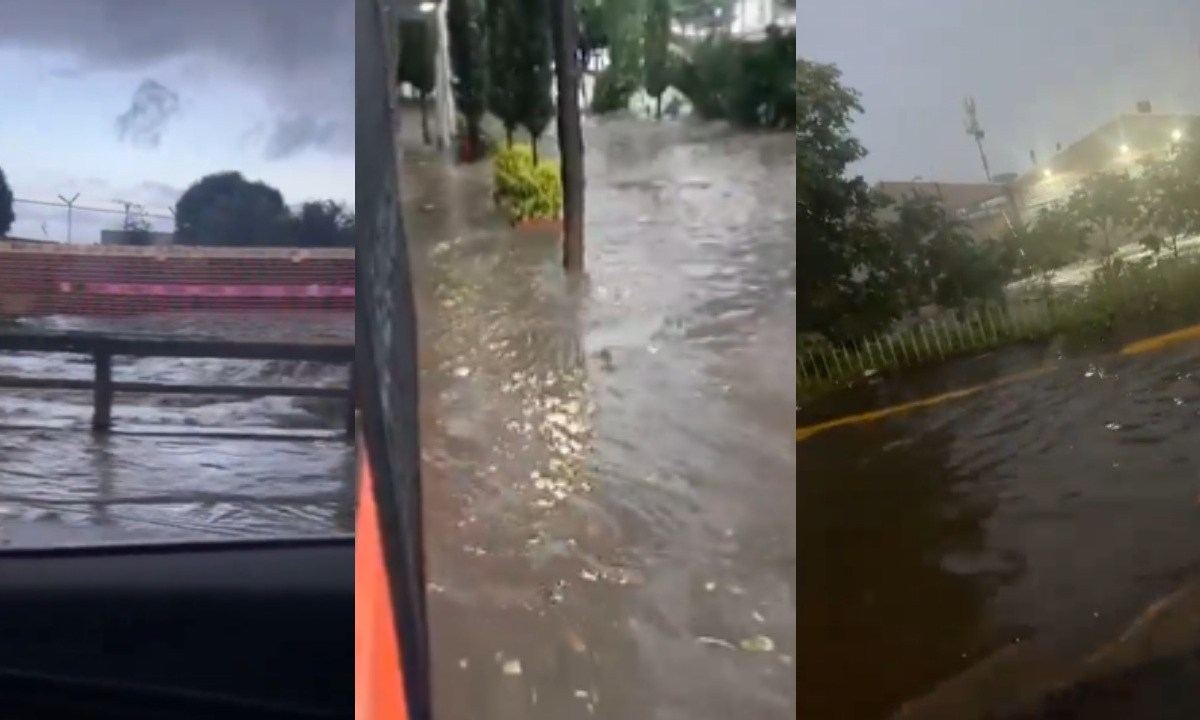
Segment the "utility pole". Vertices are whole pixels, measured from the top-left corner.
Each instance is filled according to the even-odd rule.
[[[563,266],[568,273],[582,273],[584,269],[584,151],[579,102],[579,64],[577,60],[577,50],[579,46],[578,23],[574,0],[549,0],[551,12],[551,33],[554,49],[557,98],[557,130],[561,157],[560,174],[563,190]]]
[[[58,198],[66,204],[68,209],[68,234],[67,243],[72,244],[73,222],[73,207],[75,202],[79,196],[78,192],[68,199],[59,194]]]
[[[117,204],[123,205],[124,209],[124,219],[123,228],[128,229],[130,224],[131,216],[131,208],[136,204],[129,201],[119,200],[112,201]]]
[[[977,118],[975,101],[973,97],[969,97],[964,100],[965,122],[965,128],[968,135],[974,138],[976,143],[986,178],[988,183],[992,182],[988,161],[982,144],[985,134]]]

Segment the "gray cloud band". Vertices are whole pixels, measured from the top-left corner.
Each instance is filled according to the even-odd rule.
[[[3,0],[0,4],[0,45],[35,47],[73,58],[72,72],[84,76],[92,71],[143,69],[165,61],[192,59],[214,61],[213,67],[225,67],[240,80],[255,87],[275,110],[276,119],[263,140],[262,149],[269,158],[281,158],[312,148],[347,154],[354,152],[354,54],[353,3],[343,0],[129,0]],[[118,132],[127,140],[153,146],[177,108],[179,88],[162,88],[175,97],[175,109],[161,103],[167,96],[160,93],[144,94],[145,82],[132,99],[125,124],[118,123]]]

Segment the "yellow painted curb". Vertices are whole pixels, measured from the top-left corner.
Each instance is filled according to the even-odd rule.
[[[1157,351],[1182,342],[1200,339],[1200,325],[1195,325],[1180,330],[1137,341],[1124,346],[1118,353],[1125,356]]]
[[[990,382],[872,411],[844,417],[816,424],[798,428],[796,436],[798,443],[826,430],[842,426],[872,422],[886,417],[936,405],[977,394],[988,389],[1011,383],[1034,378],[1049,373],[1054,367],[1043,367],[1035,370],[1004,377]]]

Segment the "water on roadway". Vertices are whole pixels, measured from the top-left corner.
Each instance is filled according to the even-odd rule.
[[[413,256],[420,326],[430,594],[439,720],[608,718],[623,720],[762,720],[791,717],[795,707],[794,654],[796,592],[793,368],[795,295],[794,146],[790,135],[738,135],[716,128],[617,123],[588,127],[588,282],[565,283],[553,238],[507,230],[491,211],[486,168],[448,167],[406,142],[402,190]],[[115,436],[102,442],[80,433],[0,432],[0,501],[11,511],[57,529],[27,542],[52,541],[74,525],[101,539],[100,527],[159,534],[327,532],[347,525],[351,458],[342,445]],[[185,414],[158,399],[135,404],[120,400],[116,420],[303,426],[320,425],[320,414],[290,401],[193,402]],[[127,371],[140,378],[279,377],[313,369],[147,360]],[[88,399],[7,394],[0,410],[34,420],[63,419],[85,425]],[[25,358],[0,360],[42,373],[88,373],[86,364]]]
[[[337,402],[272,398],[257,399],[184,396],[118,395],[114,404],[114,434],[101,438],[90,433],[91,393],[0,390],[0,546],[103,542],[167,538],[323,534],[351,531],[353,454],[336,431],[342,415]],[[128,320],[48,319],[29,322],[54,329],[110,330],[162,334],[312,342],[353,340],[353,318],[344,313],[297,317],[177,316]],[[345,386],[346,368],[304,363],[118,357],[114,361],[114,378],[119,381],[213,384],[319,384]],[[0,375],[57,378],[92,379],[92,361],[87,355],[0,354]],[[232,437],[241,432],[258,433],[328,435],[324,440],[267,440]]]
[[[889,717],[898,711],[906,718],[989,718],[1031,702],[1055,686],[1106,675],[1154,660],[1165,661],[1135,685],[1141,694],[1110,688],[1062,718],[1200,717],[1200,593],[1193,581],[1200,566],[1200,374],[1200,344],[1182,344],[1152,355],[1059,361],[1053,349],[1009,350],[845,394],[802,410],[801,423],[888,406],[1052,363],[1055,369],[1030,380],[1003,384],[969,397],[863,424],[829,429],[797,444],[802,598],[799,607],[799,716],[851,720]]]
[[[612,718],[747,720],[790,717],[794,709],[795,495],[792,470],[794,277],[794,149],[791,137],[732,135],[717,129],[619,123],[588,127],[588,282],[565,283],[554,238],[509,232],[490,211],[485,168],[446,168],[410,148],[402,165],[402,191],[413,252],[421,326],[432,623],[438,717],[511,719]],[[741,642],[770,637],[770,651],[743,651]]]

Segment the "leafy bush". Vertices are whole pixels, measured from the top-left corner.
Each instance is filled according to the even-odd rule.
[[[742,126],[755,127],[784,128],[796,125],[796,60],[794,56],[794,33],[771,27],[765,40],[752,42],[730,39],[723,36],[711,36],[697,43],[691,50],[691,58],[674,68],[672,84],[690,100],[699,116],[709,119],[725,119]]]
[[[639,88],[637,78],[632,78],[616,72],[613,67],[609,67],[597,76],[593,91],[591,107],[592,111],[597,114],[604,114],[626,110],[632,97]]]
[[[556,219],[561,216],[563,200],[559,167],[557,163],[543,161],[535,163],[532,147],[526,144],[519,144],[497,151],[493,159],[494,199],[514,223],[531,220]]]

